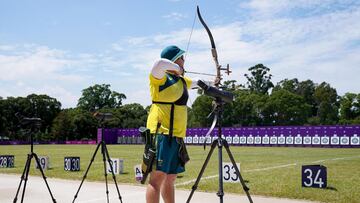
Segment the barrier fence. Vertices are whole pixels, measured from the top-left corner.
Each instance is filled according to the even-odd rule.
[[[34,141],[34,144],[96,144],[96,140],[72,140],[70,141],[39,141],[41,142]],[[0,140],[0,145],[19,145],[30,144],[30,142],[29,141],[13,140]]]
[[[263,127],[251,127],[229,128],[222,128],[222,134],[229,144],[241,146],[283,146],[306,147],[337,147],[360,148],[360,125],[337,125],[335,126],[285,126]],[[138,129],[121,129],[115,128],[109,129],[105,128],[104,131],[104,139],[107,144],[142,144],[143,140],[138,131]],[[186,138],[183,140],[189,145],[199,145],[205,142],[209,143],[217,138],[218,133],[216,128],[211,135],[211,139],[205,139],[205,135],[209,128],[188,128]],[[48,141],[34,142],[34,144],[96,144],[95,140],[76,140],[72,141]],[[10,140],[0,140],[0,145],[9,145],[28,144],[28,141]],[[97,140],[101,140],[102,129],[98,129]]]
[[[285,126],[263,127],[251,127],[229,128],[222,128],[222,134],[229,144],[241,146],[283,146],[306,147],[337,147],[360,148],[360,125],[337,125],[335,126]],[[137,129],[104,129],[104,140],[109,144],[142,144],[143,141]],[[205,139],[205,135],[209,128],[188,128],[185,143],[192,145],[197,145],[202,144],[205,142],[209,143],[217,138],[218,133],[216,128],[211,134],[211,139]],[[98,140],[101,139],[102,130],[98,128]]]

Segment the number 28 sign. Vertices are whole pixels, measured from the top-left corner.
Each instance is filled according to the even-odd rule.
[[[302,186],[305,187],[322,188],[326,188],[327,186],[327,169],[325,166],[319,165],[306,165],[302,166]]]

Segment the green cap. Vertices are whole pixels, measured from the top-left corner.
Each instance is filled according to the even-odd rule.
[[[163,49],[161,53],[161,58],[165,58],[173,62],[174,62],[179,58],[186,52],[182,50],[181,49],[174,45],[170,45],[172,46],[169,46]]]

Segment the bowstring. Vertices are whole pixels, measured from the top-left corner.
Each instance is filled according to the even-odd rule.
[[[196,12],[194,12],[194,16],[192,26],[190,33],[190,34],[187,44],[184,58],[187,59],[187,52],[188,54],[191,39],[195,24],[196,16]]]
[[[185,68],[185,63],[187,60],[187,56],[189,49],[190,43],[194,28],[197,15],[196,11],[195,13],[194,11],[194,16],[192,26],[190,33],[190,34],[187,44],[184,59],[185,57],[184,66]],[[192,108],[193,103],[191,98],[189,95],[189,100]]]

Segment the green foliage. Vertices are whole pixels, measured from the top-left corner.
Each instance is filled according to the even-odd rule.
[[[317,116],[322,124],[336,124],[338,121],[338,116],[339,104],[338,100],[339,98],[335,89],[330,86],[330,84],[323,82],[315,88],[314,96],[316,104],[317,104],[318,111],[317,112]]]
[[[195,120],[195,116],[192,109],[193,108],[187,107],[188,120],[187,121],[187,128],[191,128],[198,127],[201,125]]]
[[[273,125],[301,125],[305,124],[311,112],[311,106],[305,103],[304,98],[291,92],[287,90],[283,89],[284,90],[279,90],[272,93],[268,100],[266,104],[268,109],[271,113],[270,117],[272,121]]]
[[[85,110],[90,111],[95,111],[104,108],[117,108],[121,106],[122,104],[122,100],[127,98],[124,94],[114,91],[110,90],[110,86],[109,84],[105,84],[99,85],[100,84],[96,84],[94,85],[82,90],[82,95],[78,101],[78,102],[77,106]]]
[[[315,91],[316,84],[312,81],[310,80],[300,81],[299,83],[297,91],[297,94],[303,97],[306,103],[311,106],[311,116],[316,116],[317,114],[318,107],[316,104],[314,95]]]
[[[340,118],[342,121],[347,120],[352,120],[360,116],[360,94],[348,93],[346,93],[340,100]]]
[[[273,87],[274,87],[273,83],[271,81],[272,76],[273,75],[269,74],[270,69],[262,64],[258,64],[248,69],[250,71],[250,75],[246,74],[245,75],[248,81],[247,82],[248,87],[251,92],[253,92],[261,94],[267,94],[269,90]]]
[[[40,131],[46,134],[42,137],[46,137],[51,129],[51,127],[53,120],[57,115],[60,111],[61,107],[61,103],[54,98],[50,97],[46,95],[40,95],[32,94],[25,97],[9,97],[6,99],[0,100],[1,116],[0,132],[6,135],[12,139],[26,139],[26,135],[20,132],[21,127],[19,122],[19,118],[14,115],[18,113],[23,116],[28,117],[34,117],[42,119],[42,123]]]
[[[265,125],[267,122],[268,113],[266,111],[266,103],[269,96],[267,95],[255,93],[245,90],[237,91],[236,96],[234,103],[233,114],[233,120],[235,121],[234,126],[248,126]]]
[[[295,78],[290,80],[289,79],[285,79],[281,81],[273,88],[272,92],[275,92],[281,90],[286,90],[290,92],[295,94],[298,93],[299,85],[299,83],[298,79]]]
[[[98,122],[90,112],[84,110],[79,108],[73,109],[66,109],[59,113],[57,117],[54,120],[52,128],[52,136],[53,140],[79,140],[85,138],[94,139],[97,131],[96,130],[98,126]]]
[[[143,106],[137,103],[133,103],[131,104],[127,104],[115,110],[114,114],[118,117],[120,122],[118,126],[118,127],[125,128],[137,128],[141,126],[146,126],[147,115],[147,111],[143,108]]]
[[[1,96],[0,101],[0,136],[1,136],[5,133],[6,127],[6,121],[7,123],[6,118],[4,112],[5,108],[4,103],[4,99],[3,101]]]
[[[318,108],[316,104],[314,94],[316,85],[313,81],[309,80],[299,82],[297,78],[296,78],[289,80],[290,79],[285,79],[281,81],[273,88],[272,92],[275,92],[281,90],[286,90],[290,92],[298,95],[304,98],[305,103],[311,106],[311,116],[316,116],[317,114],[317,110]]]
[[[212,98],[204,95],[202,95],[197,97],[192,106],[192,118],[194,121],[195,122],[190,125],[194,127],[199,127],[208,126],[211,124],[212,120],[212,118],[208,118],[208,116],[211,112],[213,108],[212,105]]]

